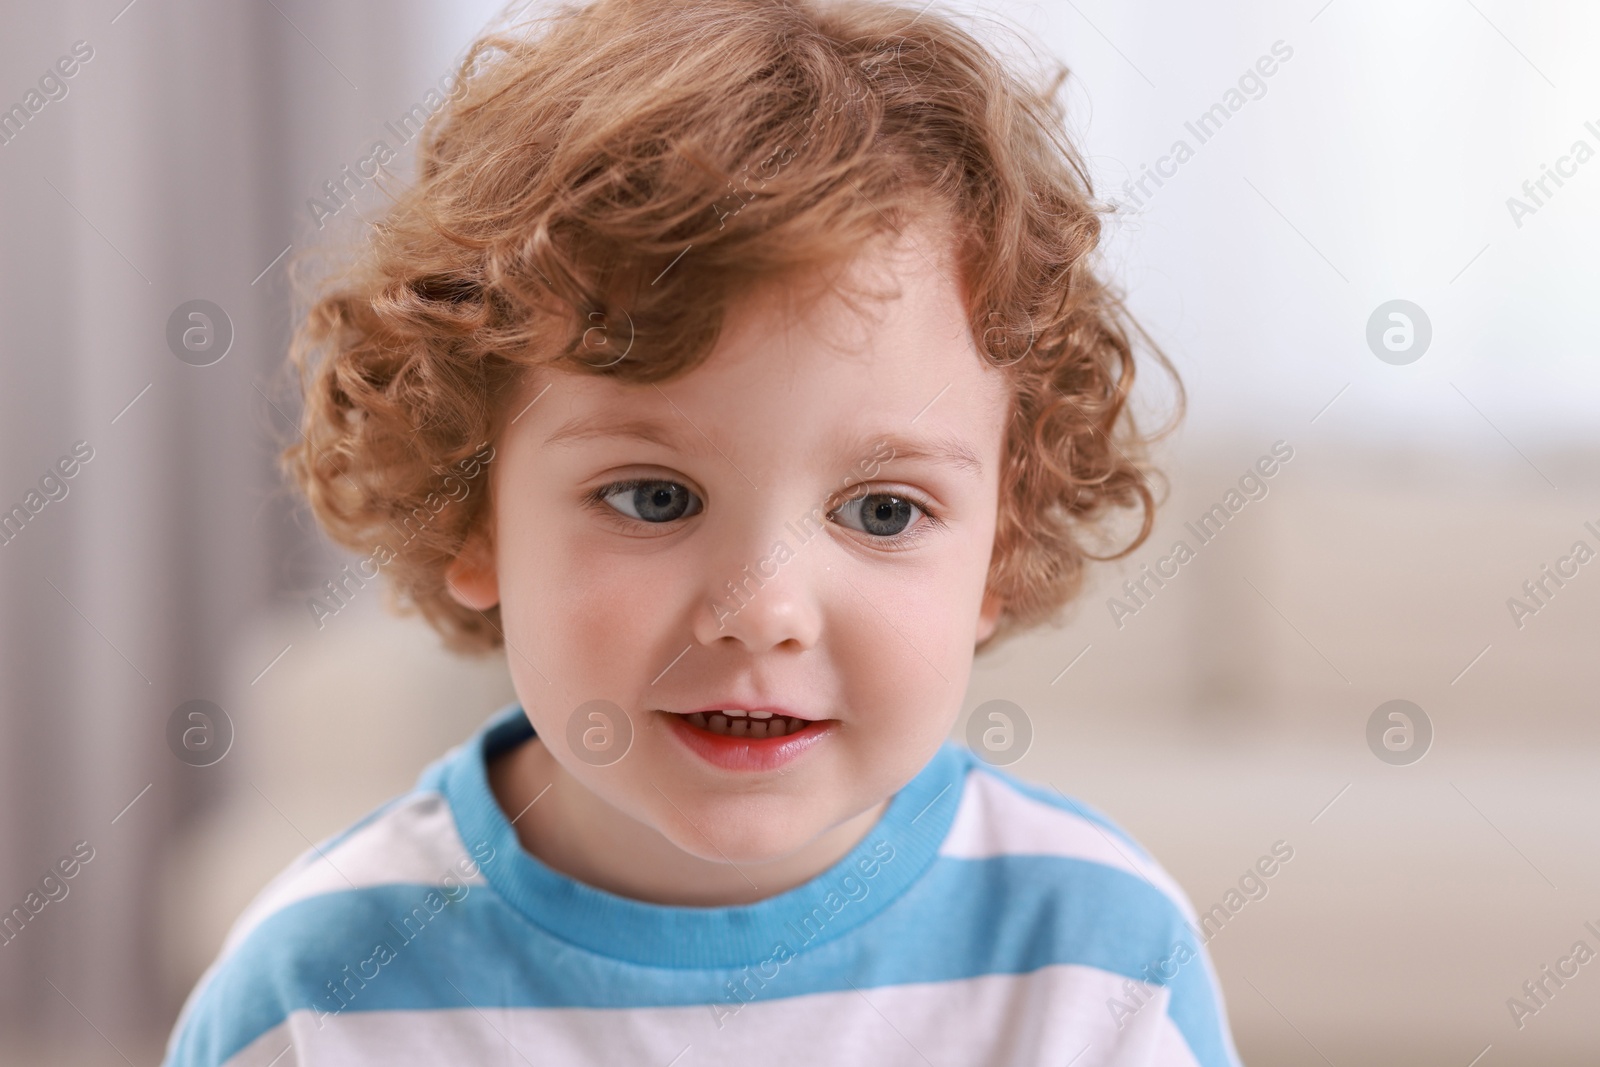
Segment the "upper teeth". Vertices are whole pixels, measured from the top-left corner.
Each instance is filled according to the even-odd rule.
[[[752,738],[781,737],[804,728],[810,724],[805,720],[764,711],[747,712],[741,709],[725,709],[716,711],[688,713],[684,716],[694,725],[718,734]]]

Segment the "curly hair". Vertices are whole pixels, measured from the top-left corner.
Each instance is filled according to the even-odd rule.
[[[485,651],[500,646],[498,608],[475,612],[449,597],[444,574],[488,512],[486,491],[439,508],[439,477],[495,440],[511,397],[534,366],[647,383],[687,373],[710,354],[730,305],[760,280],[822,273],[911,221],[937,210],[949,231],[977,351],[1008,374],[1012,396],[988,589],[1004,603],[991,643],[1052,618],[1080,590],[1085,562],[1126,556],[1150,534],[1155,504],[1146,444],[1127,405],[1135,374],[1132,339],[1138,336],[1184,395],[1171,364],[1093,267],[1102,221],[1083,162],[1065,136],[1058,91],[1069,73],[1060,65],[1032,86],[977,39],[944,17],[879,0],[595,0],[516,25],[490,28],[465,52],[452,89],[418,137],[419,180],[396,194],[354,260],[316,293],[289,349],[305,400],[299,438],[282,456],[326,531],[338,544],[365,551],[405,527],[405,546],[386,562],[396,600],[423,613],[456,651]],[[1095,554],[1117,509],[1138,509],[1139,530],[1120,551]],[[610,355],[625,324],[631,342],[621,358]]]

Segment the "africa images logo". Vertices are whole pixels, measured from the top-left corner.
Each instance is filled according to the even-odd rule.
[[[403,950],[425,932],[433,921],[451,905],[458,904],[467,897],[482,868],[494,860],[497,851],[486,840],[473,846],[471,856],[460,855],[451,868],[446,868],[437,886],[428,889],[398,921],[391,919],[384,923],[381,937],[375,940],[372,953],[353,965],[345,964],[341,969],[342,981],[329,980],[324,983],[327,998],[338,1005],[328,1011],[314,1002],[309,1006],[320,1030],[325,1019],[343,1012],[367,985],[381,976],[384,968],[395,961]]]
[[[753,1002],[768,983],[779,976],[781,967],[798,957],[799,952],[819,936],[831,920],[853,902],[859,902],[870,894],[871,882],[896,855],[893,845],[880,839],[873,844],[871,854],[857,859],[854,872],[845,874],[809,910],[786,921],[782,928],[782,936],[776,938],[770,955],[755,965],[744,967],[738,975],[725,983],[724,1003],[709,1003],[708,1007],[719,1030],[748,1003]]]

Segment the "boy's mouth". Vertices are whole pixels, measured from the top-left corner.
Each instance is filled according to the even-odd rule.
[[[831,719],[810,720],[773,710],[731,709],[702,709],[688,712],[660,712],[670,720],[672,733],[693,753],[710,764],[731,771],[775,771],[833,734],[839,724]]]
[[[756,740],[781,738],[798,733],[816,724],[809,720],[787,715],[762,711],[746,711],[739,709],[676,713],[677,717],[697,728],[718,736]]]

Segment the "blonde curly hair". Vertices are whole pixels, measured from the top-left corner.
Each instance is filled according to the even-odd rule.
[[[404,547],[384,562],[398,601],[421,612],[457,651],[485,651],[501,645],[498,610],[472,611],[449,596],[444,573],[488,514],[489,493],[466,493],[455,507],[439,507],[441,475],[486,454],[529,368],[544,366],[644,383],[687,373],[712,350],[729,305],[762,279],[825,272],[911,220],[936,210],[950,228],[973,337],[982,356],[1008,371],[1012,399],[988,587],[1005,605],[989,645],[1053,617],[1080,589],[1085,560],[1123,557],[1149,536],[1155,506],[1146,443],[1126,406],[1136,372],[1131,337],[1139,336],[1176,385],[1175,422],[1184,394],[1170,363],[1091,265],[1102,222],[1082,160],[1061,132],[1063,67],[1033,87],[953,21],[882,0],[593,0],[520,25],[490,29],[467,50],[451,93],[418,137],[419,180],[396,195],[356,259],[321,285],[292,341],[289,356],[305,400],[299,436],[282,460],[334,541],[362,552],[406,529]],[[1111,511],[1138,508],[1140,529],[1119,551],[1093,554]],[[633,341],[625,358],[601,357],[608,337],[594,325],[625,322]]]

